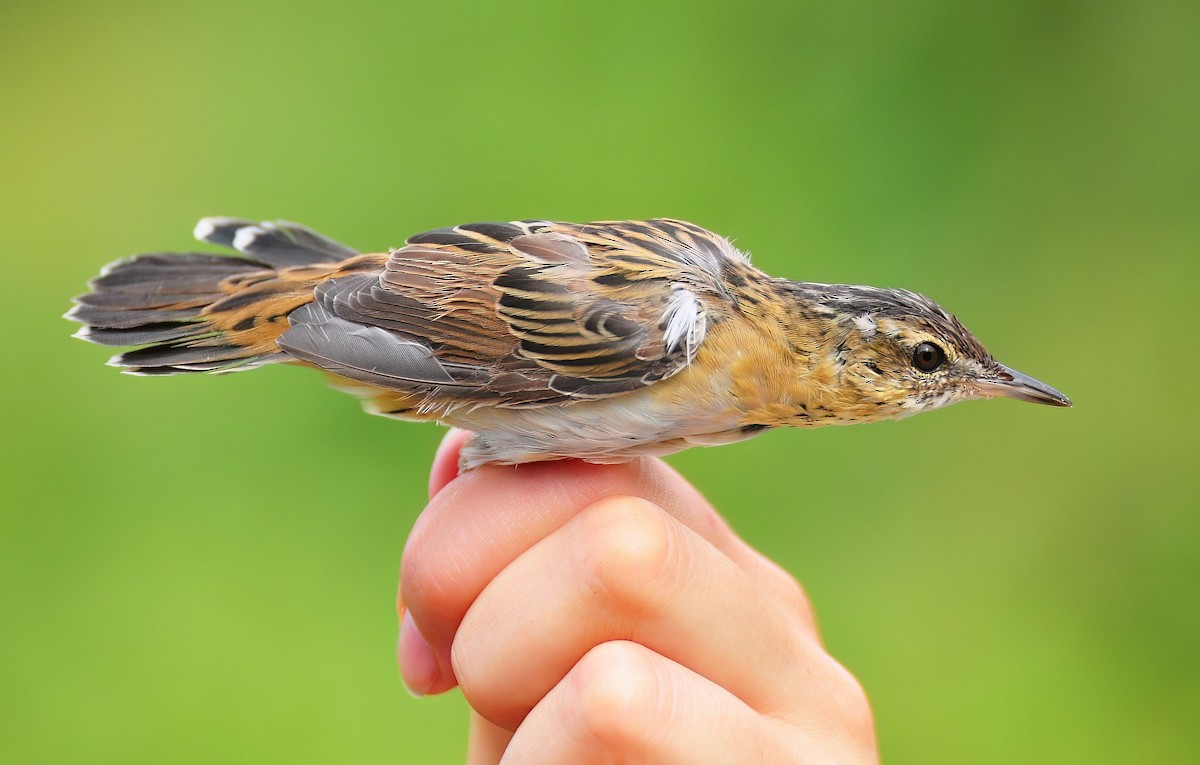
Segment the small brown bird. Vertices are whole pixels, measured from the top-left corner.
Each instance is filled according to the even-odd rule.
[[[109,362],[141,375],[239,371],[278,361],[325,369],[335,385],[364,397],[369,411],[403,420],[437,420],[475,432],[462,454],[462,467],[573,457],[602,463],[742,440],[774,427],[843,424],[897,418],[968,399],[1001,396],[1057,406],[1072,405],[1063,393],[998,363],[957,319],[928,298],[905,290],[788,281],[760,272],[726,239],[690,223],[667,219],[576,224],[541,221],[467,224],[418,234],[390,253],[362,254],[295,223],[206,218],[194,229],[197,239],[238,250],[243,257],[193,253],[141,255],[109,264],[66,316],[85,325],[76,336],[104,345],[139,346]]]

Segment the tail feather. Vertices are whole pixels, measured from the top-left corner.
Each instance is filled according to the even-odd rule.
[[[214,217],[202,219],[197,225],[193,233],[198,240],[234,249],[262,263],[278,268],[336,262],[352,257],[358,252],[301,225],[285,221],[255,223],[235,218]]]
[[[151,293],[168,295],[211,292],[215,278],[219,279],[238,273],[262,272],[266,264],[236,257],[197,253],[150,253],[120,260],[105,266],[97,277],[89,285],[107,295],[124,294],[145,295]],[[98,295],[83,295],[83,299],[93,298]]]
[[[115,330],[138,329],[151,325],[170,323],[185,323],[199,320],[198,311],[191,307],[175,309],[170,308],[122,309],[113,309],[97,308],[81,304],[67,314],[67,318],[85,323],[92,328]],[[88,339],[88,332],[81,331],[80,337]],[[123,342],[122,345],[133,344]]]
[[[160,308],[195,301],[203,301],[210,298],[210,294],[201,292],[183,293],[166,292],[150,293],[105,291],[86,294],[76,299],[79,304],[90,309],[103,310],[141,310],[151,308]]]
[[[190,323],[178,323],[165,322],[145,324],[131,329],[111,329],[86,326],[75,333],[75,336],[101,345],[114,346],[134,346],[160,344],[195,336],[196,328]]]
[[[121,354],[111,360],[111,365],[131,368],[134,372],[144,374],[163,374],[179,372],[195,372],[251,368],[276,359],[268,355],[255,355],[247,356],[245,347],[229,344],[209,346],[190,345],[185,342],[150,346]],[[281,359],[284,354],[275,354]]]
[[[141,346],[113,357],[109,363],[133,374],[153,375],[211,371],[221,372],[247,369],[287,358],[274,341],[288,326],[286,314],[313,299],[313,287],[333,270],[333,265],[358,253],[295,223],[255,223],[228,218],[207,218],[195,227],[198,239],[235,248],[248,257],[187,253],[178,254],[152,253],[121,260],[107,266],[89,284],[92,291],[75,299],[76,306],[65,317],[85,324],[75,336],[105,346]]]

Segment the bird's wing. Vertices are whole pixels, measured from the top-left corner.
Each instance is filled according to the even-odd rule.
[[[289,353],[354,381],[424,397],[430,405],[536,406],[626,393],[677,373],[696,356],[710,322],[718,320],[728,302],[724,271],[747,260],[727,240],[687,222],[662,219],[581,224],[534,221],[468,224],[419,234],[391,254],[382,272],[349,275],[322,284],[314,302],[295,311],[279,344]]]

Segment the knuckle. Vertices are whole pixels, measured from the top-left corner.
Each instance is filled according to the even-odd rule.
[[[830,657],[831,673],[831,682],[830,697],[839,711],[839,716],[847,729],[856,740],[874,740],[874,720],[868,696],[863,686],[851,672],[835,660]]]
[[[800,616],[808,623],[814,623],[815,617],[811,602],[802,584],[791,574],[776,566],[781,597],[787,606],[795,613]]]
[[[581,560],[595,592],[618,608],[638,612],[652,610],[670,595],[676,584],[674,574],[677,569],[671,530],[664,512],[652,503],[636,497],[612,497],[593,504],[581,514],[581,532],[578,538],[581,546]]]
[[[815,628],[816,619],[812,604],[802,584],[790,573],[769,559],[760,556],[760,560],[766,570],[765,575],[770,585],[772,594],[787,611],[800,618],[803,623],[811,628]]]
[[[647,742],[663,724],[664,709],[662,704],[657,673],[650,652],[642,646],[627,641],[615,641],[597,645],[583,657],[572,672],[573,700],[581,735],[608,748],[636,749],[639,744]]]

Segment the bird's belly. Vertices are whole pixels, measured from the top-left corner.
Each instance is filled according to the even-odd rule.
[[[714,406],[709,407],[667,402],[646,390],[609,399],[576,403],[567,406],[523,409],[482,409],[454,414],[443,418],[450,424],[474,431],[476,435],[462,452],[462,467],[469,468],[491,462],[508,464],[559,458],[577,458],[595,462],[622,462],[639,456],[668,454],[691,446],[740,440],[756,434],[742,430],[739,412]]]

